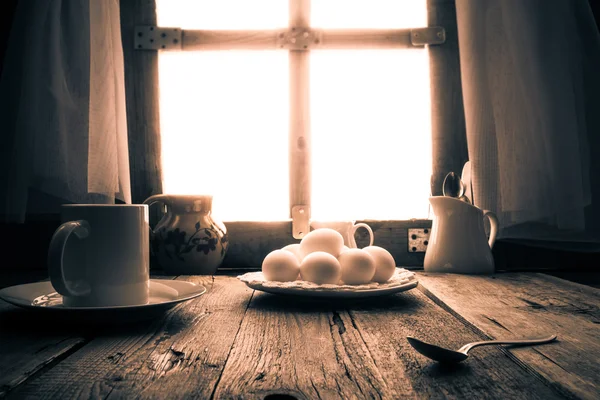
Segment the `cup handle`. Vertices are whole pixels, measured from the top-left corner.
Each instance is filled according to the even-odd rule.
[[[374,241],[374,234],[370,226],[365,223],[357,223],[359,224],[354,224],[352,230],[352,236],[357,230],[357,229],[361,227],[366,229],[369,233],[370,238],[369,242],[369,246],[372,246]]]
[[[483,210],[483,218],[487,217],[489,219],[490,223],[490,234],[488,242],[489,244],[490,249],[492,249],[496,239],[498,228],[498,221],[496,215],[491,211],[487,210]]]
[[[73,297],[89,295],[91,290],[88,284],[73,285],[65,279],[63,264],[64,253],[66,244],[71,234],[73,234],[82,240],[90,235],[90,226],[88,222],[84,220],[78,220],[76,221],[69,221],[61,224],[53,234],[49,247],[47,260],[48,264],[50,278],[52,285],[58,293],[64,296],[71,296]]]

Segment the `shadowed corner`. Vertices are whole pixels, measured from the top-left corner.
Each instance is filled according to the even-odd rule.
[[[181,326],[180,330],[185,328],[185,323],[172,323],[179,319],[180,315],[170,312],[154,313],[150,314],[143,312],[129,313],[126,318],[111,318],[110,314],[98,319],[98,315],[88,314],[85,310],[67,313],[49,313],[41,310],[29,309],[16,308],[0,312],[0,324],[5,332],[20,335],[29,335],[33,332],[42,331],[47,335],[60,334],[73,334],[85,336],[107,336],[125,334],[141,334],[156,325],[162,324],[167,317],[173,326]]]

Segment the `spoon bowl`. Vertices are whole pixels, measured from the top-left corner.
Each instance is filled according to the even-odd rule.
[[[459,198],[464,195],[465,191],[465,186],[461,179],[457,174],[453,172],[449,172],[446,176],[443,182],[442,189],[443,196]]]
[[[429,358],[442,363],[457,363],[466,360],[468,357],[468,352],[475,347],[486,345],[508,344],[517,345],[526,345],[543,344],[553,341],[558,337],[555,335],[543,338],[527,338],[511,340],[492,340],[475,342],[467,344],[457,350],[452,350],[428,343],[412,337],[407,337],[407,339],[410,344],[416,351]]]

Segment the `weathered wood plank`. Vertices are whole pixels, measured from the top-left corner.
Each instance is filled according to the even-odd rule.
[[[38,373],[47,366],[76,350],[86,342],[85,338],[62,327],[52,323],[47,319],[42,318],[37,314],[9,304],[0,299],[0,397],[4,396],[26,380]]]
[[[453,171],[460,174],[464,164],[469,159],[468,155],[461,80],[455,2],[443,0],[427,0],[429,26],[443,26],[446,31],[446,41],[442,46],[429,46],[431,89],[431,98],[433,166],[431,184],[432,195],[441,195],[443,179],[448,172]]]
[[[45,398],[131,398],[135,397],[150,398],[210,398],[224,366],[248,304],[253,292],[236,279],[231,277],[220,276],[215,278],[209,277],[189,277],[185,279],[206,285],[208,292],[198,298],[179,305],[159,319],[127,327],[101,330],[95,333],[96,337],[78,351],[40,376],[22,385],[10,394],[16,398],[28,397]]]
[[[182,33],[182,51],[231,50],[271,50],[281,48],[280,37],[286,30],[235,30],[231,31],[225,30],[190,30],[184,29]],[[325,50],[338,49],[402,49],[416,48],[411,41],[411,29],[339,29],[335,30],[309,29],[319,37],[311,45],[311,49],[321,49]],[[301,27],[307,26],[303,20],[293,20],[290,26]]]
[[[151,195],[162,193],[162,169],[160,135],[159,101],[158,86],[158,56],[157,52],[138,51],[134,50],[134,30],[136,25],[156,25],[156,7],[155,0],[124,0],[120,2],[122,40],[125,69],[126,104],[131,182],[132,199],[133,203],[141,203]]]
[[[348,399],[363,395],[374,394],[376,398],[385,391],[379,372],[368,354],[357,331],[346,331],[341,318],[348,318],[344,311],[337,311],[326,303],[312,303],[293,298],[276,296],[257,292],[252,299],[214,398],[248,398],[262,398],[268,395],[286,395],[301,399],[334,398]]]
[[[352,399],[357,398],[509,398],[548,399],[560,397],[535,377],[516,365],[497,349],[484,348],[465,364],[453,369],[442,368],[414,351],[405,339],[406,334],[434,341],[445,341],[447,336],[451,345],[478,340],[477,336],[454,317],[436,305],[420,292],[415,291],[359,302],[312,302],[296,298],[256,293],[251,302],[215,394],[215,398],[238,398],[261,399],[268,395],[281,394],[303,399],[330,398]]]
[[[303,206],[298,211],[302,210],[310,220],[312,189],[312,147],[310,93],[310,53],[305,51],[289,51],[288,57],[289,63],[289,121],[288,144],[289,170],[289,217],[294,218],[294,206]],[[310,0],[290,0],[289,5],[289,26],[304,29],[310,25]],[[308,227],[299,226],[294,228],[297,232],[292,233],[297,237],[302,237],[307,233]]]
[[[412,45],[410,29],[345,29],[335,30],[323,30],[321,34],[322,39],[322,43],[316,46],[317,49],[377,49],[412,49],[419,48]]]
[[[558,334],[558,343],[543,346],[512,348],[506,352],[538,373],[567,395],[574,397],[594,399],[600,398],[600,387],[597,380],[600,374],[600,291],[594,288],[537,273],[515,273],[497,274],[491,277],[419,273],[420,289],[436,302],[457,315],[476,330],[492,338],[512,338]]]
[[[484,347],[472,353],[467,361],[454,367],[445,367],[417,353],[407,342],[406,336],[413,336],[429,342],[446,345],[451,348],[458,348],[466,343],[482,339],[460,321],[433,303],[417,290],[405,294],[405,300],[390,302],[382,299],[350,311],[353,326],[360,330],[374,360],[384,374],[384,378],[395,399],[406,396],[426,398],[478,398],[545,399],[561,397],[535,377],[515,364],[496,348]]]
[[[0,397],[2,397],[32,377],[78,350],[90,340],[90,327],[68,319],[57,320],[55,316],[20,308],[0,300]],[[13,274],[1,274],[0,287],[6,287],[14,285],[47,280],[47,271],[28,270],[22,271],[15,270]],[[159,277],[163,279],[168,279],[167,275]]]

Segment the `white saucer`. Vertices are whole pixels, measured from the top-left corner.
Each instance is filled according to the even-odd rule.
[[[344,285],[326,284],[320,285],[305,281],[282,282],[268,281],[263,276],[262,272],[250,272],[237,277],[250,288],[257,290],[275,294],[292,295],[320,298],[360,298],[380,296],[401,292],[412,289],[418,286],[418,282],[414,273],[403,268],[396,268],[394,275],[385,283],[378,283],[372,282],[368,284],[360,285]]]
[[[127,306],[87,307],[65,307],[62,302],[62,296],[57,293],[49,281],[39,282],[12,286],[0,290],[0,299],[17,306],[29,309],[65,314],[79,314],[83,313],[97,316],[101,314],[126,314],[131,315],[140,312],[148,316],[156,312],[166,310],[182,302],[190,300],[201,295],[206,292],[206,287],[191,282],[165,279],[151,279],[149,287],[150,291],[149,303],[141,305]]]

